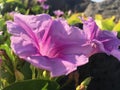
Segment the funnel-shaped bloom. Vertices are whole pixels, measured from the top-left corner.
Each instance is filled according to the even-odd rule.
[[[59,17],[64,14],[64,12],[60,10],[55,10],[53,13],[58,17]]]
[[[65,20],[61,19],[62,18],[52,19],[49,15],[45,14],[37,15],[36,16],[32,15],[27,15],[15,14],[14,17],[14,21],[8,21],[7,24],[8,31],[12,34],[11,39],[11,46],[14,52],[20,57],[24,59],[32,64],[37,67],[48,70],[50,71],[52,76],[55,76],[66,75],[78,68],[76,67],[87,63],[88,62],[88,58],[85,57],[80,51],[81,46],[80,48],[81,43],[84,43],[85,41],[81,39],[82,35],[82,31],[80,30],[76,27],[71,27],[67,24]]]
[[[96,53],[104,52],[105,53],[109,55],[113,55],[114,56],[120,60],[120,53],[119,49],[118,49],[120,45],[120,41],[117,37],[117,33],[115,32],[113,32],[105,30],[103,31],[99,29],[95,22],[92,18],[87,19],[89,20],[83,20],[83,33],[85,34],[84,36],[86,37],[84,37],[86,40],[86,42],[83,46],[85,52],[84,53],[88,56],[90,56]]]
[[[45,4],[41,4],[41,6],[44,10],[48,10],[49,9],[49,5]]]

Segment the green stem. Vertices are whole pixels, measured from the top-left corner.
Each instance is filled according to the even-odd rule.
[[[12,75],[14,75],[12,71],[11,71],[7,65],[6,64],[5,69]]]
[[[38,79],[42,79],[42,76],[43,70],[39,69],[37,69],[37,77]]]
[[[32,79],[35,79],[36,74],[35,71],[35,67],[31,65],[30,64],[30,68],[32,72]]]

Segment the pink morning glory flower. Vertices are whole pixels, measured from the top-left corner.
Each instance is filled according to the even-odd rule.
[[[44,3],[48,0],[36,0],[40,3]]]
[[[49,8],[49,5],[48,5],[44,3],[48,0],[38,0],[38,1],[43,9],[46,10],[50,9]]]
[[[84,39],[86,42],[86,43],[82,45],[84,50],[83,50],[86,55],[89,56],[93,55],[93,54],[102,52],[108,54],[108,55],[112,55],[118,59],[120,60],[120,50],[118,49],[120,45],[120,41],[117,37],[117,33],[115,32],[113,32],[105,30],[104,31],[99,29],[95,22],[92,18],[87,19],[89,20],[83,20],[83,27]]]
[[[45,4],[41,4],[41,6],[44,10],[48,10],[49,9],[49,5]]]
[[[55,10],[53,13],[58,17],[59,17],[64,14],[64,12],[60,10]]]
[[[14,17],[14,21],[7,21],[7,25],[8,31],[11,35],[12,33],[11,40],[11,47],[13,50],[19,57],[24,59],[32,64],[37,67],[42,68],[40,69],[45,69],[51,72],[51,76],[53,77],[55,76],[66,75],[73,71],[77,69],[77,66],[80,66],[85,64],[88,62],[88,58],[80,52],[80,44],[86,42],[80,38],[84,36],[82,36],[82,32],[79,28],[75,27],[70,27],[64,19],[60,18],[54,19],[50,16],[46,14],[34,15],[27,15],[15,14]]]

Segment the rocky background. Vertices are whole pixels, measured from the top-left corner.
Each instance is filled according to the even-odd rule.
[[[84,13],[88,16],[94,16],[95,14],[99,14],[104,15],[102,16],[106,18],[107,17],[116,16],[117,19],[120,19],[120,0],[106,0],[104,1],[99,3],[91,2],[87,7],[84,12],[86,12]]]
[[[59,9],[65,11],[72,10],[74,12],[84,12],[86,16],[93,16],[93,18],[95,14],[102,14],[105,18],[113,16],[113,15],[116,16],[117,19],[120,19],[120,0],[106,0],[102,2],[96,3],[97,2],[93,2],[90,0],[48,0],[48,1],[47,3],[51,5],[50,10],[53,10],[51,11]]]
[[[52,6],[49,8],[54,11],[55,10],[59,9],[63,11],[66,11],[71,10],[75,12],[83,12],[89,4],[91,1],[89,0],[48,0],[48,2],[47,3]]]

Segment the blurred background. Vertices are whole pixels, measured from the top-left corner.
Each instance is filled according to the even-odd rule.
[[[25,79],[31,79],[31,75],[32,73],[30,68],[28,68],[29,64],[28,63],[19,61],[19,58],[14,55],[11,50],[9,46],[10,46],[10,42],[9,37],[11,36],[7,33],[6,24],[5,24],[7,20],[12,20],[15,12],[25,14],[35,14],[47,13],[53,16],[54,17],[56,17],[54,11],[59,10],[62,12],[59,16],[65,18],[69,25],[75,25],[81,28],[82,28],[82,23],[78,17],[81,16],[88,17],[90,16],[94,18],[97,24],[101,30],[105,30],[116,31],[118,32],[118,36],[120,39],[120,0],[46,0],[43,7],[42,4],[36,0],[0,0],[0,33],[1,31],[0,38],[0,49],[2,49],[6,51],[6,53],[0,50],[1,56],[3,55],[6,58],[2,58],[2,59],[7,62],[4,62],[3,67],[8,64],[8,69],[9,67],[14,74],[13,66],[12,68],[10,63],[10,65],[9,66],[8,57],[11,57],[11,62],[13,58],[17,58],[15,69],[18,70],[16,74],[24,75]],[[120,63],[117,59],[112,56],[109,56],[105,54],[101,53],[102,54],[97,54],[90,57],[90,62],[84,66],[78,67],[79,77],[76,77],[76,75],[72,75],[69,82],[68,82],[69,76],[67,76],[59,81],[60,85],[64,84],[66,82],[68,83],[62,90],[75,90],[76,86],[76,85],[80,85],[80,84],[85,78],[90,76],[93,77],[91,82],[88,86],[88,90],[120,90]],[[16,82],[16,76],[18,75],[9,75],[7,72],[3,71],[3,68],[0,67],[0,70],[2,69],[2,73],[0,72],[0,74],[1,78],[4,78],[6,73],[8,78],[4,79],[7,81],[5,81],[0,79],[0,86],[3,86],[2,88],[10,83]],[[3,84],[2,81],[3,82],[4,81],[4,82],[4,86]],[[7,57],[5,56],[8,55]]]

